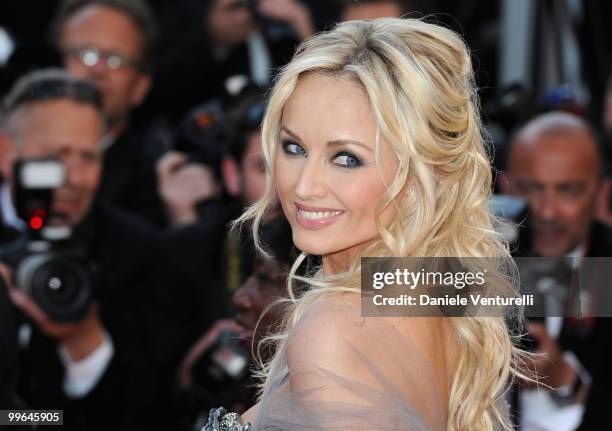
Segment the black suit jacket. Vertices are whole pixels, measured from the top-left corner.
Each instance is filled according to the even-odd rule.
[[[44,335],[33,325],[29,344],[21,353],[22,372],[18,390],[31,409],[64,409],[64,430],[128,430],[148,429],[156,419],[151,412],[155,392],[157,359],[155,345],[159,324],[153,298],[157,295],[151,269],[155,266],[150,259],[150,253],[154,246],[155,234],[141,221],[99,200],[94,206],[86,223],[74,234],[90,243],[90,253],[100,265],[101,281],[96,296],[100,306],[100,316],[113,341],[115,353],[100,381],[84,398],[70,400],[65,394],[62,387],[64,368],[59,359],[57,341]]]
[[[0,275],[0,409],[7,409],[20,407],[20,403],[16,396],[16,390],[19,370],[18,363],[17,331],[14,312],[13,308],[7,293],[7,287],[2,277]],[[7,244],[12,243],[17,237],[17,232],[10,228],[4,225],[0,218],[0,250]]]
[[[565,318],[558,341],[562,350],[573,352],[590,374],[593,380],[593,384],[586,404],[582,422],[579,430],[609,430],[610,410],[612,403],[612,318],[600,318],[594,318],[586,331],[584,327],[577,328],[577,323]],[[602,224],[594,223],[590,232],[586,257],[612,257],[612,230]],[[515,254],[519,256],[532,256],[531,247],[531,227],[528,219],[520,231],[519,238]],[[515,408],[519,407],[515,403]]]
[[[6,286],[0,276],[0,378],[0,409],[6,409],[15,408],[18,404],[16,398],[16,390],[18,375],[17,344],[17,335],[13,311],[7,293]]]
[[[166,221],[162,203],[157,191],[157,182],[155,170],[155,159],[157,155],[152,147],[148,145],[146,134],[133,128],[127,128],[104,153],[104,168],[100,186],[98,190],[98,196],[125,211],[140,217],[157,226],[164,226]]]
[[[223,98],[228,96],[225,87],[225,79],[235,75],[250,76],[250,60],[246,42],[230,47],[221,59],[215,53],[215,47],[206,25],[209,10],[214,1],[210,0],[188,1],[179,8],[172,2],[154,1],[161,20],[163,36],[161,42],[159,60],[156,68],[154,85],[145,105],[146,116],[150,117],[154,114],[169,114],[174,120],[178,120],[191,108],[213,98]],[[276,69],[286,64],[291,58],[298,42],[292,33],[281,28],[264,25],[262,33],[271,58],[271,67]],[[179,28],[171,21],[187,23]]]

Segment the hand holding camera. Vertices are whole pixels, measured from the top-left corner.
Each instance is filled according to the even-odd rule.
[[[4,263],[0,263],[0,273],[7,283],[9,296],[14,304],[47,335],[60,341],[73,361],[83,359],[96,349],[103,341],[104,328],[99,318],[98,305],[93,301],[95,272],[88,260],[85,248],[68,235],[72,230],[61,229],[48,233],[46,224],[52,203],[53,192],[65,182],[65,171],[62,163],[49,159],[19,160],[14,166],[16,212],[27,225],[27,229],[13,244],[5,245],[0,256]]]
[[[50,337],[55,338],[63,344],[71,360],[77,361],[86,357],[98,347],[103,341],[104,327],[99,318],[98,305],[94,303],[90,304],[87,313],[83,319],[77,322],[59,322],[53,319],[46,313],[29,297],[21,290],[15,287],[12,283],[13,278],[11,269],[4,264],[0,264],[0,273],[6,282],[9,296],[16,307],[33,321],[43,333]]]
[[[187,156],[179,152],[169,151],[157,163],[158,186],[160,194],[166,206],[171,224],[174,225],[194,223],[198,218],[197,204],[201,202],[217,198],[221,195],[221,187],[214,175],[213,169],[201,163],[190,163]]]
[[[89,258],[88,245],[78,235],[74,235],[74,226],[47,226],[48,220],[53,218],[52,204],[55,191],[63,186],[65,179],[65,168],[61,162],[51,159],[17,160],[14,167],[15,177],[15,212],[26,226],[13,243],[3,245],[0,249],[0,259],[11,271],[11,275],[7,282],[11,282],[23,296],[34,302],[45,315],[58,322],[76,322],[86,317],[94,297],[94,290],[98,280],[97,265]]]
[[[234,319],[221,319],[216,322],[209,331],[206,332],[191,348],[184,358],[179,370],[179,381],[182,386],[189,386],[193,380],[192,371],[198,362],[202,360],[206,352],[210,351],[212,347],[219,343],[221,336],[226,333],[238,334],[244,330]]]

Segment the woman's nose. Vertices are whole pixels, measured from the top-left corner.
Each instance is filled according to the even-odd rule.
[[[301,200],[306,201],[315,198],[323,198],[326,193],[326,187],[324,170],[319,161],[314,158],[309,158],[303,166],[300,176],[297,183],[295,192],[297,197]]]

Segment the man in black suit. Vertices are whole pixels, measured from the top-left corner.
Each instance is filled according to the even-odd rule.
[[[213,98],[235,95],[240,88],[240,82],[254,82],[263,87],[270,83],[275,69],[284,65],[289,61],[298,42],[311,35],[316,30],[312,14],[335,7],[332,2],[318,0],[316,5],[300,0],[271,1],[213,0],[186,0],[179,9],[174,2],[154,1],[165,34],[160,42],[160,59],[156,73],[156,84],[152,91],[151,102],[157,107],[180,117],[191,107]],[[178,19],[187,24],[178,30],[172,21]],[[186,10],[190,12],[191,16],[186,16]]]
[[[143,131],[132,124],[131,113],[143,103],[152,84],[152,67],[157,28],[153,13],[144,0],[66,0],[61,4],[53,29],[56,46],[62,55],[65,68],[74,76],[93,82],[102,93],[103,110],[108,122],[108,131],[103,148],[104,169],[98,193],[117,207],[136,214],[155,224],[161,225],[166,224],[163,207],[156,192],[156,182],[154,169],[155,149],[150,148]]]
[[[67,227],[85,248],[89,259],[94,262],[99,274],[94,300],[88,305],[84,317],[68,322],[53,318],[35,300],[14,284],[11,276],[5,277],[10,298],[21,314],[25,337],[20,337],[21,357],[21,375],[19,393],[31,409],[64,409],[64,429],[143,429],[155,419],[148,411],[155,382],[155,349],[158,315],[152,307],[156,293],[151,274],[152,265],[148,258],[155,236],[138,220],[95,197],[102,170],[100,143],[105,130],[100,93],[89,82],[77,79],[62,70],[36,71],[22,78],[5,99],[2,126],[0,130],[0,171],[5,180],[1,192],[2,202],[11,204],[11,190],[13,175],[13,161],[41,158],[51,158],[59,161],[65,166],[66,180],[54,193],[47,225],[57,227]],[[23,222],[17,218],[14,210],[2,212],[4,223],[23,231]],[[5,264],[3,274],[11,273]]]
[[[513,141],[508,161],[507,188],[510,193],[526,198],[529,205],[529,213],[525,226],[520,230],[517,254],[524,256],[566,256],[578,258],[612,256],[612,233],[608,228],[595,222],[596,203],[603,190],[603,165],[595,136],[588,124],[578,117],[565,113],[553,112],[535,118],[520,129]],[[540,381],[557,390],[551,391],[540,388],[521,392],[519,406],[520,430],[567,430],[582,429],[587,430],[609,429],[610,417],[605,406],[612,405],[611,371],[608,364],[612,358],[612,318],[596,318],[587,323],[547,316],[543,323],[531,322],[529,332],[536,342],[538,352],[543,353],[544,357],[534,360],[532,365],[541,376]]]

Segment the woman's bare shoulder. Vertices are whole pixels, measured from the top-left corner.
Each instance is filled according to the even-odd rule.
[[[258,403],[249,408],[245,413],[241,414],[242,424],[245,425],[248,423],[252,423],[254,422],[257,415],[260,407],[260,403]]]
[[[289,334],[287,349],[287,360],[289,368],[306,364],[314,364],[318,367],[329,368],[335,372],[353,374],[360,372],[374,364],[383,372],[396,367],[398,363],[405,363],[409,359],[423,361],[446,382],[450,377],[450,370],[454,369],[455,351],[451,327],[448,319],[440,318],[406,317],[362,317],[360,295],[343,293],[329,296],[314,304]]]
[[[377,350],[386,343],[405,342],[407,348],[416,348],[427,356],[439,353],[436,348],[442,343],[452,348],[452,330],[449,319],[437,317],[364,317],[362,313],[360,293],[333,294],[316,301],[293,329],[289,341],[289,349],[295,344],[300,344],[308,340],[310,345],[319,345],[323,350],[332,353],[344,348],[346,343],[363,350]]]
[[[447,395],[445,388],[449,383],[444,377],[444,360],[432,346],[436,342],[428,339],[438,331],[437,323],[421,318],[401,318],[361,317],[360,293],[333,295],[314,305],[294,329],[288,338],[287,353],[287,364],[289,372],[289,388],[296,393],[307,393],[308,398],[327,403],[339,402],[350,403],[376,411],[391,411],[411,417],[423,417],[426,423],[435,423],[446,415]]]

